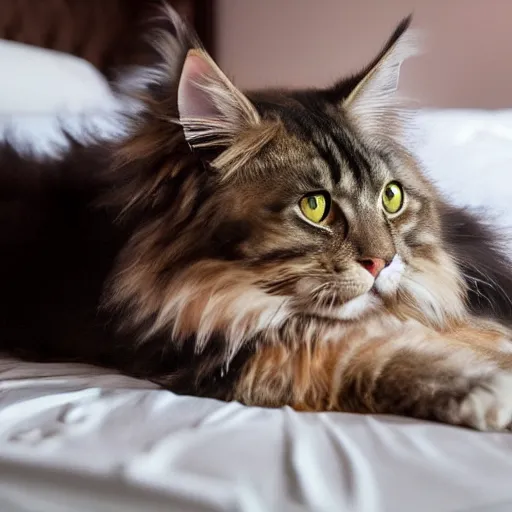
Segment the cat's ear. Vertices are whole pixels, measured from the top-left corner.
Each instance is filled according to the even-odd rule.
[[[237,89],[215,63],[207,53],[202,50],[193,49],[188,52],[183,67],[178,88],[178,105],[179,121],[184,131],[185,137],[192,148],[206,148],[226,146],[245,128],[259,123],[260,119],[256,109],[242,92]]]
[[[403,128],[404,121],[410,111],[404,107],[403,101],[397,93],[399,80],[400,68],[404,60],[417,54],[419,50],[419,32],[409,30],[411,16],[400,23],[376,59],[362,72],[353,79],[355,84],[352,90],[342,102],[342,108],[361,132],[368,136],[377,138],[388,137],[398,137]]]

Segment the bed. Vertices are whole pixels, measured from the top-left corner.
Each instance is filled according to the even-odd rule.
[[[270,410],[171,394],[148,383],[84,365],[23,363],[5,356],[0,358],[0,512],[85,511],[233,511],[252,512],[285,511],[430,512],[508,512],[512,510],[512,434],[480,433],[453,427],[388,416],[365,416],[335,413],[297,413],[288,408]],[[84,126],[94,126],[108,137],[118,136],[117,113],[121,107],[95,69],[74,57],[0,40],[0,61],[4,67],[14,64],[20,77],[41,69],[38,82],[18,87],[0,78],[0,126],[23,149],[51,152],[64,142],[58,131],[59,120],[80,136]],[[512,156],[512,111],[428,111],[418,112],[410,141],[428,172],[456,202],[487,209],[504,228],[512,223],[512,209],[508,187]]]

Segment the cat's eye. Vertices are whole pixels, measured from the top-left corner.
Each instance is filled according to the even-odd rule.
[[[405,195],[404,191],[401,185],[397,181],[392,181],[386,185],[383,191],[382,196],[382,203],[385,210],[387,212],[390,214],[396,214],[403,208]]]
[[[319,193],[308,194],[302,198],[299,204],[301,210],[304,216],[310,221],[317,224],[326,220],[329,215],[331,205],[330,202],[330,196],[326,193],[319,192]]]

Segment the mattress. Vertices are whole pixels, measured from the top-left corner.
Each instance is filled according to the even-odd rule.
[[[0,512],[119,511],[230,511],[253,512],[282,511],[433,512],[510,512],[512,508],[512,434],[480,433],[460,428],[389,416],[369,416],[335,413],[299,413],[287,408],[271,410],[178,395],[159,389],[149,383],[85,365],[23,363],[3,356],[0,360]],[[512,166],[512,111],[433,111],[421,111],[409,135],[412,146],[432,178],[456,202],[486,209],[504,229],[512,223],[508,180]],[[54,111],[15,112],[0,103],[0,125],[8,128],[20,147],[46,151],[65,143],[58,131],[58,118],[73,126],[75,133],[83,133],[84,122],[96,124],[108,136],[116,136],[115,109],[98,77],[88,77],[107,103],[57,116]],[[75,84],[66,82],[59,85],[69,91]]]

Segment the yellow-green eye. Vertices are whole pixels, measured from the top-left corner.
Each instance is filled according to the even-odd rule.
[[[382,201],[385,211],[391,214],[394,214],[400,211],[403,207],[405,194],[401,185],[397,182],[389,182],[385,187],[383,191],[382,197]]]
[[[326,219],[329,213],[330,207],[330,200],[328,195],[323,193],[315,193],[303,197],[300,202],[300,208],[305,217],[312,222],[319,223]]]

